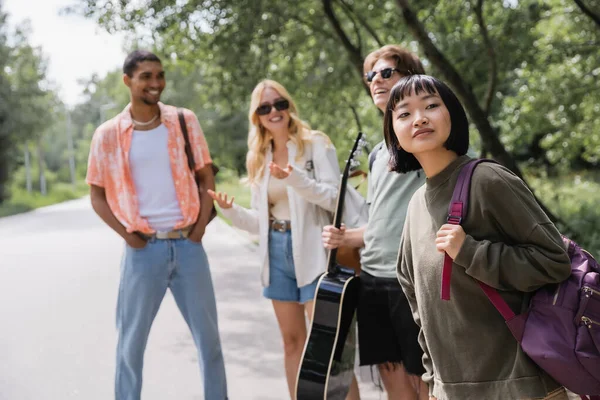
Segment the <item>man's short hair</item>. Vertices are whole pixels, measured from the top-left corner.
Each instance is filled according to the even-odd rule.
[[[366,73],[372,70],[373,67],[378,60],[383,59],[393,59],[396,63],[396,67],[402,75],[425,74],[425,70],[419,58],[414,54],[400,46],[396,45],[386,45],[372,52],[365,58],[363,66],[363,77],[366,83]]]
[[[149,51],[143,50],[135,50],[128,55],[125,60],[123,66],[123,73],[130,77],[132,77],[139,63],[146,61],[150,61],[155,62],[162,63],[159,57],[153,53]]]

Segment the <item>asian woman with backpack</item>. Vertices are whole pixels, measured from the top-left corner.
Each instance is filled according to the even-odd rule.
[[[390,156],[390,169],[401,174],[422,168],[427,178],[426,184],[415,193],[410,202],[399,251],[397,274],[420,330],[419,341],[425,353],[423,360],[426,371],[422,378],[428,384],[431,400],[479,399],[494,400],[521,399],[568,399],[565,390],[536,365],[524,352],[507,327],[503,318],[481,289],[480,281],[498,290],[511,309],[518,313],[527,308],[531,292],[547,284],[557,283],[567,279],[571,271],[569,258],[559,232],[540,207],[523,181],[507,169],[495,163],[481,163],[472,175],[466,218],[458,226],[448,222],[448,208],[461,168],[471,160],[466,154],[469,143],[468,121],[462,105],[448,86],[435,78],[424,75],[411,75],[400,80],[392,90],[384,118],[384,133]],[[445,252],[451,258],[453,267],[451,289],[446,301],[440,295]]]

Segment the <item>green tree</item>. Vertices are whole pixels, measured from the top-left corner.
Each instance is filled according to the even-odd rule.
[[[97,19],[109,30],[130,29],[135,32],[135,27],[143,24],[156,34],[151,43],[164,58],[176,60],[178,65],[196,71],[201,81],[203,96],[203,109],[210,109],[225,117],[233,110],[246,115],[251,90],[261,79],[268,78],[278,80],[288,89],[299,105],[301,117],[309,121],[312,126],[330,135],[343,152],[349,148],[350,140],[341,140],[353,136],[356,129],[352,108],[356,109],[365,127],[377,127],[369,132],[373,138],[381,138],[379,117],[365,93],[359,73],[355,66],[349,64],[345,53],[340,53],[339,42],[326,20],[321,3],[316,1],[300,2],[291,7],[285,2],[249,1],[193,1],[182,4],[149,1],[137,7],[120,8],[107,6],[107,3],[83,2],[80,12]]]
[[[5,71],[8,66],[7,61],[10,50],[7,44],[7,38],[5,29],[7,16],[3,13],[1,8],[2,4],[0,1],[0,204],[6,199],[6,192],[5,185],[8,180],[11,163],[9,159],[11,152],[12,145],[11,136],[13,122],[11,120],[11,94],[10,85]]]
[[[362,59],[367,52],[384,43],[402,43],[414,50],[419,45],[430,70],[445,79],[460,96],[470,115],[485,154],[490,154],[520,174],[516,160],[533,161],[539,165],[551,166],[563,160],[564,142],[556,138],[571,133],[547,120],[547,113],[556,111],[562,104],[546,102],[543,112],[529,111],[526,119],[521,117],[527,109],[518,109],[524,97],[538,96],[539,83],[562,94],[561,69],[566,70],[581,57],[588,63],[598,59],[597,29],[594,25],[595,9],[582,0],[497,2],[480,0],[462,1],[381,1],[377,5],[350,0],[310,0],[290,6],[284,1],[200,0],[175,3],[151,0],[120,6],[97,0],[80,0],[79,12],[95,19],[109,30],[129,30],[167,55],[195,66],[202,74],[204,86],[215,99],[208,99],[214,107],[242,107],[252,87],[264,76],[282,81],[298,99],[313,124],[341,139],[347,134],[336,132],[342,124],[347,130],[352,120],[351,106],[356,109],[365,126],[380,126],[361,85]],[[593,153],[569,140],[569,165],[596,166]],[[565,97],[577,104],[579,99],[570,95],[575,88],[569,87]],[[140,31],[139,25],[153,32],[153,37],[145,37],[146,29]],[[586,64],[588,75],[593,78],[595,73]],[[598,100],[598,94],[591,92],[591,102]]]
[[[0,133],[0,204],[8,197],[7,184],[11,173],[21,161],[21,146],[30,141],[34,143],[39,154],[43,153],[41,139],[47,128],[53,124],[52,108],[59,102],[50,84],[46,78],[46,62],[43,57],[41,49],[29,45],[29,26],[25,23],[13,32],[8,32],[6,23],[8,16],[0,9]],[[40,159],[40,179],[43,180],[43,159]]]
[[[534,57],[524,62],[515,69],[512,92],[507,96],[497,118],[502,122],[504,131],[511,130],[511,135],[506,135],[507,146],[523,161],[532,158],[545,165],[556,165],[564,171],[574,169],[594,169],[599,163],[600,139],[598,105],[600,91],[598,62],[600,39],[600,30],[569,1],[555,0],[546,3],[545,7],[539,8],[540,20],[534,31],[537,38],[532,45]]]
[[[458,1],[414,0],[381,1],[375,4],[353,0],[309,0],[293,4],[284,1],[246,0],[190,0],[182,3],[153,0],[117,4],[102,0],[79,0],[78,12],[96,20],[109,31],[129,31],[138,42],[150,44],[167,59],[194,71],[201,81],[203,108],[228,118],[228,110],[246,110],[250,91],[259,80],[267,77],[281,81],[298,101],[302,114],[313,126],[330,134],[343,156],[357,122],[375,139],[381,139],[380,116],[371,103],[362,80],[362,60],[367,53],[385,43],[398,43],[421,54],[428,70],[448,82],[463,102],[473,124],[474,143],[484,156],[489,154],[522,176],[522,167],[537,175],[598,167],[600,86],[598,63],[600,51],[596,18],[598,10],[585,0]]]
[[[600,30],[600,7],[597,3],[593,7],[591,1],[589,5],[582,0],[573,0],[580,10],[594,22]]]

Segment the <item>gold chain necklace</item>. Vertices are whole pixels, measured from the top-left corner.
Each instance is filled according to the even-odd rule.
[[[158,118],[159,114],[157,113],[152,119],[146,122],[142,122],[136,121],[132,116],[132,120],[133,124],[139,127],[143,127],[147,126],[151,124]]]

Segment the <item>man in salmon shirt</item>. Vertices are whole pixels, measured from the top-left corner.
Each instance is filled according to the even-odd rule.
[[[227,396],[226,378],[218,328],[216,304],[209,266],[201,241],[214,203],[206,191],[214,188],[214,177],[211,167],[212,162],[207,144],[196,115],[187,109],[183,111],[195,164],[198,185],[188,165],[184,140],[176,108],[159,102],[165,83],[165,75],[160,58],[148,51],[135,51],[127,56],[123,66],[123,80],[130,92],[130,102],[120,114],[100,126],[92,137],[86,182],[91,186],[91,202],[95,211],[105,223],[124,239],[126,245],[122,260],[117,312],[118,339],[115,387],[115,400],[139,400],[141,395],[143,358],[150,329],[167,289],[170,288],[177,304],[192,333],[198,352],[204,383],[204,400],[225,400]]]

